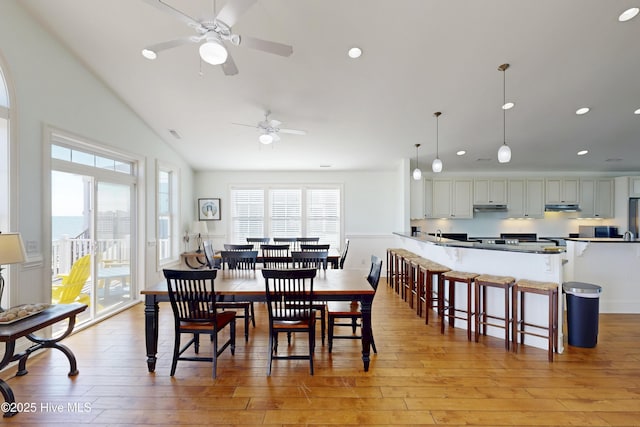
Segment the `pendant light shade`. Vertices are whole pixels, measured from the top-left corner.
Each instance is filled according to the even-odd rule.
[[[439,116],[443,113],[439,112],[437,112],[433,114],[436,118],[436,158],[433,160],[432,165],[432,171],[435,173],[439,173],[442,171],[443,165],[442,161],[439,158]]]
[[[422,177],[422,172],[419,168],[418,157],[418,149],[420,146],[420,144],[415,144],[416,150],[416,167],[413,171],[412,175],[414,180],[420,180]]]
[[[506,71],[509,67],[509,64],[506,63],[499,66],[497,69],[503,73],[503,101],[502,105],[503,117],[503,145],[499,148],[498,153],[498,159],[499,163],[506,163],[510,162],[511,158],[511,151],[510,147],[506,144],[506,113],[507,109],[503,107],[506,105]]]

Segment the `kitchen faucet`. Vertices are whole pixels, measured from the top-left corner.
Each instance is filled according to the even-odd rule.
[[[437,229],[435,233],[435,238],[436,236],[437,241],[440,241],[442,237],[442,231],[439,229]]]

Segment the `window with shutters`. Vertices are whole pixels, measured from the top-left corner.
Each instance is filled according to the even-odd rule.
[[[232,187],[230,191],[231,207],[231,242],[244,243],[247,237],[320,237],[320,242],[329,244],[339,250],[342,239],[342,204],[341,199],[342,187],[335,186],[290,186],[250,187],[244,188]]]

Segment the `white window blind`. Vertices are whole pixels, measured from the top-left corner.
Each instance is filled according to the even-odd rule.
[[[301,189],[272,189],[269,191],[270,197],[270,225],[272,237],[297,237],[302,236],[302,193]]]
[[[331,247],[340,248],[340,211],[340,189],[307,189],[307,197],[306,232],[307,236],[320,237],[320,241],[331,245]]]
[[[231,209],[231,219],[230,242],[239,243],[245,243],[247,237],[320,237],[320,243],[329,244],[336,249],[340,249],[342,226],[341,188],[337,186],[333,187],[318,187],[302,186],[296,187],[270,188],[266,187],[256,188],[234,188],[230,189]]]
[[[246,237],[263,237],[265,232],[264,203],[264,189],[231,189],[231,213],[232,241],[239,243],[246,243]]]

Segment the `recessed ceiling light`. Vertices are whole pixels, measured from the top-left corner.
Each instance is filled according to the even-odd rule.
[[[576,153],[578,154],[576,155],[581,156],[585,155],[590,151],[586,150],[582,150]]]
[[[362,54],[362,50],[358,47],[353,47],[349,49],[348,54],[349,57],[354,59],[359,58]]]
[[[635,109],[634,114],[639,115],[640,115],[640,108],[636,110]]]
[[[508,110],[514,107],[515,105],[515,103],[511,102],[506,102],[502,107],[502,109],[507,110]]]
[[[636,7],[634,7],[626,10],[622,13],[619,15],[618,20],[621,22],[625,22],[630,20],[636,16],[637,16],[640,11],[640,9]]]
[[[579,115],[583,115],[589,112],[590,110],[591,109],[587,107],[583,107],[576,110],[576,114]]]
[[[459,156],[465,155],[466,153],[466,151],[464,150],[460,150],[455,153]]]

